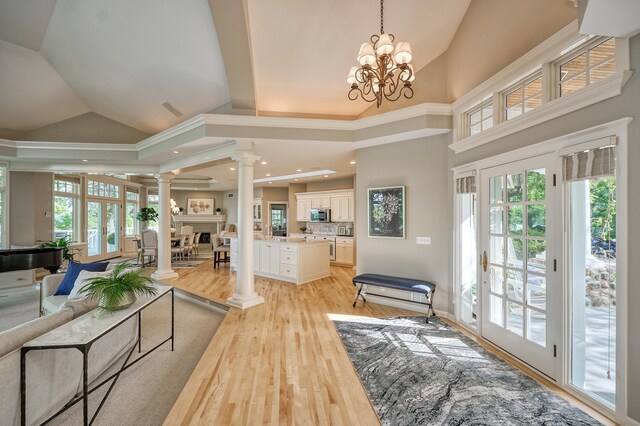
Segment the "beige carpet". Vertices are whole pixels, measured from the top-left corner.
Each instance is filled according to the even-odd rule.
[[[170,352],[170,341],[122,374],[95,421],[94,425],[161,425],[172,407],[222,320],[223,314],[181,298],[175,297],[175,312],[176,341],[175,352]],[[170,335],[170,298],[166,297],[152,305],[143,312],[142,328],[143,340],[143,351],[154,346]],[[52,421],[51,425],[82,425],[82,401]],[[108,387],[104,387],[90,395],[90,413],[94,412]]]

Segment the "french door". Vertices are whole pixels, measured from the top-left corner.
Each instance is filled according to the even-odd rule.
[[[88,245],[88,261],[97,261],[117,257],[121,255],[121,225],[120,220],[121,203],[114,201],[89,200],[87,203],[87,223],[88,233],[87,237]]]
[[[481,178],[482,254],[481,260],[482,304],[481,334],[485,338],[553,379],[557,375],[562,323],[562,299],[561,274],[558,266],[561,250],[561,196],[559,187],[555,186],[558,158],[551,154],[482,170]]]

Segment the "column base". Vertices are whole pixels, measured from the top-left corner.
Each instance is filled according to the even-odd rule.
[[[226,300],[226,303],[231,306],[241,309],[244,309],[264,303],[264,298],[255,293],[249,296],[240,295],[236,293],[231,297]]]
[[[157,270],[153,273],[151,274],[151,278],[159,281],[165,279],[169,279],[176,278],[179,276],[176,272],[171,269],[167,269],[169,270]]]

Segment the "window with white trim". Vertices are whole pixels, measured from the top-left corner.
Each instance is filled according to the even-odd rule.
[[[157,194],[148,193],[147,198],[147,207],[150,208],[154,208],[156,212],[159,212],[159,195]],[[149,221],[148,224],[148,229],[152,229],[153,230],[158,231],[158,225],[156,221]]]
[[[71,241],[77,241],[79,233],[80,219],[79,199],[80,197],[80,182],[79,178],[63,176],[56,176],[54,179],[53,189],[54,193],[54,228],[53,239],[63,238],[67,238]]]
[[[466,132],[467,136],[471,136],[481,132],[493,126],[494,123],[493,118],[493,100],[490,99],[468,111],[466,114]]]
[[[555,63],[556,67],[556,73],[558,80],[558,97],[565,96],[589,85],[605,79],[616,73],[616,53],[615,38],[598,37],[579,47],[561,58]]]
[[[136,189],[126,188],[126,197],[125,204],[126,202],[125,215],[125,236],[136,236],[139,232],[139,222],[136,218],[137,214],[139,211],[139,195]]]
[[[539,106],[542,105],[542,96],[543,86],[541,73],[538,72],[523,79],[506,90],[502,93],[503,111],[503,119],[508,120],[518,116]]]

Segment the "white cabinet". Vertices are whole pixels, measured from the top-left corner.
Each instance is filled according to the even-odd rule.
[[[345,238],[337,237],[336,240],[336,257],[335,262],[344,264],[353,265],[353,238]]]
[[[331,222],[354,222],[354,197],[348,195],[346,196],[337,196],[331,197]]]
[[[253,220],[257,222],[261,222],[262,220],[262,199],[260,198],[254,198],[253,205]]]
[[[259,265],[257,269],[259,273],[267,274],[278,275],[280,271],[280,247],[277,243],[262,242],[255,244],[259,246]]]
[[[331,222],[354,222],[355,216],[354,192],[351,188],[345,190],[341,190],[300,193],[296,194],[297,200],[297,220],[302,222],[306,221],[310,221],[310,209],[331,209]]]
[[[314,196],[311,201],[312,201],[312,209],[316,209],[331,208],[330,196],[326,195],[322,195],[324,196]]]
[[[305,222],[310,220],[310,211],[312,208],[312,198],[299,198],[297,201],[297,221]]]

